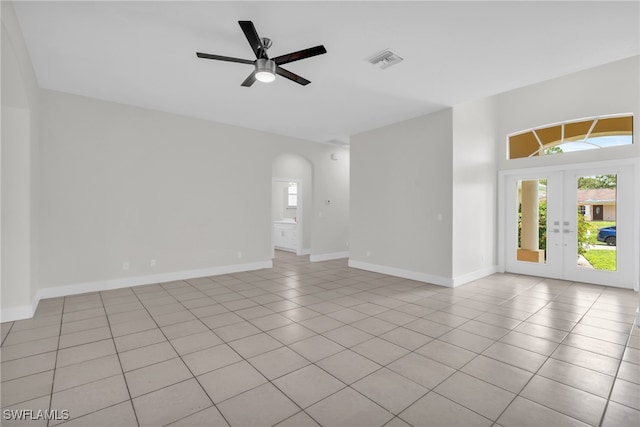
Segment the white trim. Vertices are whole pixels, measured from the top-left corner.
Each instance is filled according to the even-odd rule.
[[[310,257],[310,261],[312,262],[316,262],[347,258],[349,257],[349,252],[347,251],[343,251],[345,252],[339,252],[320,254],[311,254]]]
[[[298,255],[297,251],[295,249],[278,246],[274,246],[273,249],[287,252],[296,254],[297,255]],[[274,256],[275,258],[275,253]]]
[[[565,163],[557,165],[550,165],[529,167],[525,168],[509,169],[502,169],[498,171],[499,178],[510,175],[537,174],[547,172],[567,171],[594,168],[603,168],[619,166],[640,166],[640,158],[627,158],[625,159],[618,159],[581,163]]]
[[[301,256],[304,255],[310,255],[311,253],[311,249],[309,248],[305,249],[302,249],[297,252],[297,255]]]
[[[31,318],[35,312],[37,305],[37,300],[30,305],[24,305],[15,307],[7,308],[3,308],[0,312],[0,323],[8,322]]]
[[[499,171],[498,176],[498,222],[499,226],[497,231],[498,237],[497,243],[498,249],[498,272],[503,273],[506,271],[506,230],[504,225],[506,220],[506,182],[509,175],[504,171]]]
[[[193,270],[188,270],[144,276],[138,276],[83,283],[71,285],[43,288],[38,289],[37,300],[48,298],[72,295],[90,292],[102,291],[122,288],[143,285],[190,279],[194,278],[241,272],[255,270],[272,268],[273,264],[271,260],[259,262],[222,266]]]
[[[455,287],[454,280],[455,279],[432,275],[424,273],[407,270],[381,265],[364,262],[350,259],[348,263],[349,268],[350,267],[375,272],[389,275],[438,285],[448,287]]]
[[[478,280],[491,275],[499,272],[499,266],[494,265],[469,273],[459,276],[453,278],[453,287],[455,287],[469,283],[473,281]]]

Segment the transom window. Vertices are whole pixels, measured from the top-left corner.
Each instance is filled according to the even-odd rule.
[[[610,147],[633,144],[633,115],[621,115],[594,117],[577,121],[569,121],[551,125],[547,125],[513,134],[508,137],[509,159],[521,158]]]

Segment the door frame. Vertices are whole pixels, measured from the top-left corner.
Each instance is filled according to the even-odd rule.
[[[297,239],[296,256],[304,255],[303,242],[303,223],[304,219],[303,202],[303,180],[298,178],[290,178],[290,179],[278,177],[272,177],[271,196],[271,200],[272,202],[274,197],[273,192],[273,185],[277,182],[296,182],[298,189],[298,203],[296,215],[297,233]],[[274,224],[274,219],[272,214],[271,216],[271,245],[272,259],[275,258],[275,247]]]
[[[630,234],[632,245],[630,257],[634,260],[631,267],[633,271],[630,274],[630,283],[612,283],[611,286],[630,288],[638,291],[640,280],[640,198],[638,194],[640,190],[640,158],[629,159],[611,160],[596,162],[568,164],[521,169],[498,170],[498,272],[506,272],[507,248],[507,232],[506,228],[507,210],[507,180],[514,175],[531,175],[578,171],[592,169],[602,169],[620,167],[629,167],[631,171],[632,190],[630,194],[633,199],[630,204],[631,208]]]

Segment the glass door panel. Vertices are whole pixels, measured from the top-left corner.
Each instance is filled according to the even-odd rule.
[[[632,166],[621,166],[613,168],[595,168],[587,170],[565,172],[565,185],[564,208],[565,212],[577,212],[577,231],[570,241],[565,242],[565,266],[564,277],[569,280],[608,285],[631,287],[638,275],[634,271],[634,253],[637,249],[637,241],[634,247],[633,237],[635,232],[633,213],[634,212],[633,171]],[[618,230],[622,237],[618,240]]]
[[[632,236],[636,235],[634,219],[633,166],[617,166],[582,170],[508,175],[504,178],[505,222],[505,267],[508,272],[590,283],[632,288],[637,279],[638,269],[633,262],[639,248]],[[617,240],[619,230],[622,238]]]
[[[506,264],[508,271],[525,274],[559,278],[562,273],[562,247],[559,241],[560,226],[559,224],[562,206],[562,175],[558,173],[547,173],[543,175],[524,175],[509,177],[506,182],[508,211],[505,225],[511,230],[507,234],[507,257]]]
[[[578,176],[576,182],[578,219],[577,248],[577,266],[583,268],[608,271],[617,271],[617,232],[616,228],[617,220],[617,174],[608,174],[606,175]]]
[[[516,257],[518,261],[542,264],[546,263],[547,219],[546,213],[547,203],[546,191],[547,185],[547,178],[539,179],[517,180],[518,212],[518,239],[516,251]]]

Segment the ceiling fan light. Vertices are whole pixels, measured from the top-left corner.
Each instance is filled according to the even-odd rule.
[[[264,59],[257,59],[256,64],[256,70],[255,77],[258,81],[262,82],[267,83],[274,81],[276,76],[275,75],[276,64],[272,60]]]
[[[275,79],[275,75],[268,71],[258,71],[255,75],[256,79],[261,82],[266,83],[273,82]]]

